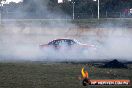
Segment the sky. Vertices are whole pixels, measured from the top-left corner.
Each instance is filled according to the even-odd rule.
[[[14,2],[18,3],[24,1],[22,0],[6,0],[6,2],[3,1],[0,3],[5,4],[9,4],[10,2]]]
[[[64,1],[62,0],[58,0],[58,3],[62,3]]]
[[[63,3],[63,0],[58,0],[58,3]],[[70,1],[72,0],[67,0]]]
[[[5,0],[8,2],[15,2],[17,3],[23,0]]]

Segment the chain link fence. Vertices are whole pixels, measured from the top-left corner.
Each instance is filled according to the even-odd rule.
[[[41,14],[40,12],[39,16],[36,12],[36,14],[34,13],[29,13],[15,12],[1,12],[0,15],[0,19],[72,19],[73,15],[73,13],[67,14],[60,14],[56,15],[56,14],[51,15],[49,14],[50,15],[46,14]],[[132,13],[118,12],[109,12],[105,11],[107,12],[101,12],[100,10],[100,18],[132,18]],[[86,19],[93,18],[97,18],[97,13],[92,12],[84,13],[76,13],[75,11],[74,15],[75,17],[73,18],[78,19]]]

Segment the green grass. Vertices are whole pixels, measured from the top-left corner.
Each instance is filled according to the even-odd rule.
[[[49,25],[48,26],[52,24],[56,25],[57,23],[57,27],[60,23],[60,25],[65,24],[75,24],[81,27],[87,27],[85,28],[90,27],[106,27],[104,26],[108,25],[107,27],[111,26],[111,27],[115,26],[113,27],[132,27],[131,25],[132,21],[132,18],[101,18],[98,20],[97,18],[94,18],[90,19],[74,19],[76,20],[68,19],[4,19],[2,20],[2,24],[0,25],[4,25],[5,23],[12,24],[17,24],[18,26],[22,25],[26,25],[30,26],[29,25],[31,26],[31,24],[36,25],[37,23],[40,27],[41,24],[41,26],[45,26]]]
[[[91,79],[132,79],[132,69],[109,69],[94,67],[90,65],[78,64],[60,64],[62,63],[54,64],[34,63],[0,63],[0,88],[84,88],[81,83],[81,80],[78,79],[81,75],[80,71],[82,67],[86,67],[84,68],[89,71],[89,75]],[[122,86],[124,87],[95,87],[98,88],[132,88],[130,87],[126,87]],[[88,88],[93,88],[91,87],[85,87]]]

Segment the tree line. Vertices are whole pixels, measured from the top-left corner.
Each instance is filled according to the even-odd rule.
[[[29,16],[36,14],[34,15],[39,17],[43,16],[42,17],[49,15],[49,11],[51,13],[60,13],[62,12],[71,16],[72,16],[73,10],[73,4],[72,2],[75,2],[74,11],[75,9],[75,14],[79,14],[76,16],[80,16],[80,14],[93,14],[94,17],[98,16],[97,15],[97,1],[89,0],[71,0],[71,2],[67,1],[69,0],[65,0],[65,2],[63,3],[58,3],[58,0],[23,0],[23,3],[17,3],[19,4],[14,3],[10,3],[12,4],[4,7],[2,7],[3,12],[5,12],[5,9],[10,11],[12,10],[13,11],[17,11],[17,12],[21,10],[22,11],[26,13],[27,12],[31,15]],[[129,11],[132,7],[132,0],[100,0],[100,14],[106,14],[107,11],[109,14],[113,14],[113,12],[119,12],[124,14],[125,15],[132,15],[128,13],[130,12]]]
[[[66,13],[67,14],[72,15],[73,11],[72,8],[73,10],[73,6],[72,2],[75,2],[75,7],[74,5],[75,11],[75,13],[84,13],[91,14],[91,13],[95,15],[93,16],[97,16],[97,0],[96,1],[90,0],[71,0],[71,2],[67,1],[69,0],[63,0],[66,2],[62,3],[57,3],[58,0],[38,0],[36,1],[41,2],[43,8],[45,8],[45,2],[48,8],[48,10],[52,11],[53,12],[62,11]],[[129,15],[129,11],[132,7],[132,0],[100,0],[100,13],[102,14],[106,14],[106,12],[109,12],[109,14],[113,14],[113,12],[119,12],[124,14],[125,15]],[[36,9],[34,7],[30,7],[30,9],[28,8],[27,10],[31,10],[32,8],[32,10]],[[37,4],[35,1],[37,0],[34,0],[34,5],[38,5]],[[40,7],[40,2],[39,5]]]

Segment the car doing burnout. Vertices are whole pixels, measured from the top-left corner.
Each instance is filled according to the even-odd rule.
[[[85,44],[81,43],[74,39],[57,39],[53,40],[47,44],[42,44],[40,45],[40,49],[44,50],[49,48],[55,50],[60,51],[58,50],[70,51],[75,50],[79,51],[82,50],[80,51],[85,50],[96,50],[96,49],[95,45],[91,44]]]

